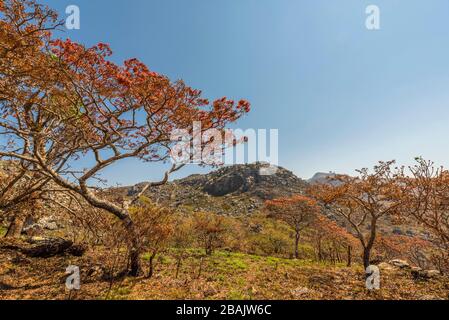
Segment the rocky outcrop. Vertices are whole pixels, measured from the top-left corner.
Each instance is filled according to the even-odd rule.
[[[340,184],[339,182],[334,179],[335,178],[337,174],[332,172],[328,173],[317,172],[311,179],[310,178],[307,182],[311,184],[324,184],[333,185],[335,186]]]
[[[280,196],[289,195],[302,192],[306,186],[306,182],[302,180],[289,171],[280,167],[276,167],[272,174],[265,174],[266,165],[261,163],[246,165],[238,165],[225,167],[206,175],[196,175],[175,182],[180,185],[186,185],[201,189],[204,192],[212,196],[218,197],[236,193],[248,193],[263,199],[271,199],[276,196]]]
[[[287,196],[304,192],[308,184],[286,169],[279,167],[271,168],[271,174],[267,174],[267,165],[262,163],[254,163],[256,164],[227,166],[207,174],[202,175],[196,174],[180,180],[175,181],[159,187],[152,188],[144,194],[155,202],[177,208],[183,208],[196,211],[212,211],[220,214],[235,215],[250,214],[263,206],[264,201],[275,198]],[[145,184],[140,184],[123,190],[123,195],[130,196],[138,193]]]

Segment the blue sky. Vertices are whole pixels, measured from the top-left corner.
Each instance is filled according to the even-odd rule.
[[[303,178],[310,178],[316,171],[353,173],[354,169],[373,165],[379,160],[397,160],[408,165],[418,154],[449,167],[449,0],[338,0],[156,0],[107,1],[103,0],[47,0],[43,1],[64,14],[66,5],[77,4],[81,11],[81,30],[66,31],[64,37],[69,37],[88,45],[104,41],[112,46],[117,62],[132,57],[140,58],[152,69],[175,79],[184,79],[189,85],[202,90],[209,99],[225,96],[237,99],[246,98],[252,103],[253,111],[237,125],[241,128],[279,129],[279,163]],[[145,180],[159,179],[162,167],[126,161],[111,168],[104,174],[110,183],[130,184]],[[380,7],[381,30],[371,32],[365,28],[365,9],[370,3]],[[174,177],[179,177],[198,171],[197,167],[189,167]]]

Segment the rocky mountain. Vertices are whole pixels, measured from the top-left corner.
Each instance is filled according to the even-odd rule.
[[[335,184],[335,181],[331,180],[336,176],[336,173],[330,172],[331,173],[326,173],[318,172],[310,179],[307,182],[311,184]]]
[[[261,207],[266,200],[287,196],[303,192],[307,186],[307,182],[299,178],[291,172],[281,167],[276,167],[271,175],[264,174],[267,167],[262,162],[254,164],[227,166],[205,175],[193,175],[183,179],[174,181],[167,184],[147,191],[144,195],[158,203],[190,211],[205,210],[212,211],[223,214],[236,215],[242,215],[249,214]],[[140,191],[144,184],[140,184],[123,190],[129,197]]]

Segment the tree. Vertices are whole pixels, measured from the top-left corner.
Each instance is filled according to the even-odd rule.
[[[445,261],[445,265],[449,266],[449,171],[441,167],[435,167],[434,163],[420,158],[416,158],[417,163],[409,168],[412,175],[403,177],[403,185],[407,199],[407,207],[402,214],[406,217],[411,217],[430,232],[432,236],[432,242],[440,249],[441,255],[438,260]]]
[[[146,252],[148,256],[149,269],[147,275],[148,279],[152,277],[154,273],[154,260],[158,254],[160,254],[167,248],[169,239],[172,235],[174,231],[174,225],[173,212],[170,210],[153,204],[149,201],[144,201],[144,206],[137,208],[131,210],[131,214],[135,222],[137,231],[139,236],[139,251]]]
[[[371,171],[367,169],[357,170],[359,175],[356,177],[352,177],[345,175],[338,175],[333,178],[333,184],[325,184],[317,185],[311,188],[310,193],[336,215],[344,220],[348,227],[360,241],[363,249],[363,263],[366,269],[371,264],[371,252],[375,243],[377,234],[377,226],[380,219],[396,216],[404,206],[406,200],[399,182],[403,172],[403,168],[393,168],[394,161],[381,162]]]
[[[172,235],[170,245],[174,250],[174,254],[176,261],[176,269],[175,278],[177,279],[179,275],[182,265],[183,261],[188,257],[188,249],[191,247],[195,237],[194,234],[194,230],[192,224],[192,219],[186,218],[180,214],[175,216],[174,231]]]
[[[291,233],[292,235],[291,227],[283,221],[274,219],[267,219],[267,215],[261,212],[250,216],[245,224],[246,228],[246,233],[242,238],[248,239],[249,252],[252,254],[269,256],[278,255],[285,256],[290,251],[287,249],[294,245],[291,240]]]
[[[228,230],[228,225],[225,217],[213,213],[207,212],[199,212],[194,214],[194,218],[193,227],[200,243],[201,243],[205,250],[206,255],[212,255],[215,249],[219,247],[223,244],[225,234]]]
[[[329,251],[329,260],[341,262],[342,249],[346,251],[346,260],[348,268],[352,263],[352,253],[357,243],[357,239],[344,228],[324,215],[318,215],[313,222],[312,227],[314,234],[316,253],[318,260],[322,260],[325,258],[324,245],[326,242],[330,246]]]
[[[19,78],[24,79],[28,77],[38,81],[45,72],[37,62],[43,55],[36,54],[44,43],[49,40],[50,30],[57,28],[63,23],[57,20],[57,16],[55,12],[32,1],[2,0],[0,6],[0,114],[3,119],[0,128],[4,129],[0,133],[0,152],[5,150],[10,142],[5,136],[9,134],[11,125],[8,118],[12,110],[6,110],[3,103],[8,99],[13,99],[14,95],[18,99],[23,92],[20,88],[26,82],[15,81]],[[3,171],[0,175],[0,210],[5,216],[14,213],[7,235],[13,237],[21,234],[24,217],[18,213],[23,208],[29,207],[41,194],[42,188],[48,183],[49,179],[38,172],[36,166],[19,160],[19,161],[2,161]],[[0,154],[0,160],[4,158]]]
[[[0,220],[9,220],[9,226],[5,237],[21,237],[26,221],[36,221],[43,212],[44,204],[47,208],[51,206],[48,202],[48,200],[62,208],[62,201],[53,201],[52,198],[56,195],[61,196],[61,190],[55,189],[55,185],[50,183],[51,179],[41,174],[35,169],[28,167],[23,167],[23,163],[16,161],[0,161]]]
[[[393,235],[382,235],[384,236],[379,236],[374,249],[380,260],[386,261],[394,259],[405,259],[418,266],[424,269],[429,268],[430,264],[430,257],[434,248],[431,243],[417,236]]]
[[[31,167],[60,186],[80,195],[93,207],[104,210],[121,220],[133,240],[130,250],[130,275],[138,275],[140,267],[140,255],[135,225],[128,208],[139,199],[140,195],[149,187],[166,183],[170,174],[182,168],[184,164],[175,163],[165,173],[161,181],[147,184],[140,193],[128,202],[114,202],[93,189],[92,185],[103,171],[118,162],[129,159],[135,159],[150,163],[169,161],[176,141],[172,137],[173,133],[183,129],[190,134],[190,141],[214,128],[225,135],[225,128],[249,111],[249,102],[242,100],[237,103],[226,98],[219,99],[210,104],[208,100],[203,98],[200,91],[186,86],[182,81],[172,82],[166,77],[150,70],[141,62],[136,59],[127,60],[120,66],[109,60],[112,53],[108,45],[101,43],[90,48],[69,40],[52,40],[51,29],[56,27],[57,15],[32,1],[9,0],[1,2],[1,39],[5,41],[0,56],[0,134],[6,143],[0,152],[0,157],[20,161],[27,167]],[[72,165],[81,159],[94,159],[85,161],[87,167],[80,169]],[[202,150],[206,150],[215,140],[200,141]],[[194,132],[194,125],[197,121],[201,122],[200,132]],[[18,40],[21,47],[20,51],[14,46]],[[31,36],[25,37],[29,30],[33,31]],[[50,23],[49,27],[41,26]],[[29,17],[30,11],[35,13]]]
[[[269,217],[279,219],[287,223],[290,227],[294,229],[295,235],[295,258],[299,259],[299,244],[301,232],[311,224],[320,211],[320,208],[315,200],[302,195],[295,195],[295,196],[266,201],[266,209],[270,212]]]

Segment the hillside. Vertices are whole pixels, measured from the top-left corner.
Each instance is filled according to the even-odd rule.
[[[153,188],[147,191],[145,195],[157,203],[180,209],[191,211],[205,210],[228,215],[247,215],[262,207],[264,201],[303,192],[308,184],[286,169],[279,167],[274,175],[263,175],[260,170],[266,167],[260,163],[255,164],[239,165],[224,167],[205,175],[193,175],[183,179],[174,181],[162,186]],[[133,187],[117,189],[117,191],[130,196],[139,192],[144,184],[139,184]]]
[[[334,184],[335,182],[331,180],[335,173],[318,173],[312,178],[307,181],[303,180],[287,169],[278,166],[275,175],[261,175],[260,170],[266,167],[260,163],[227,166],[207,174],[197,174],[148,190],[144,195],[156,203],[188,213],[199,211],[207,211],[230,216],[247,216],[258,212],[263,206],[265,201],[277,198],[303,193],[311,184],[324,183]],[[381,219],[379,233],[388,235],[392,234],[414,236],[419,234],[426,239],[427,234],[422,232],[421,228],[411,223],[401,226],[396,224],[393,220],[389,219]],[[112,194],[119,194],[124,197],[133,195],[139,192],[146,183],[141,183],[136,186],[113,189]],[[345,221],[324,209],[325,214],[349,230],[350,226]]]

